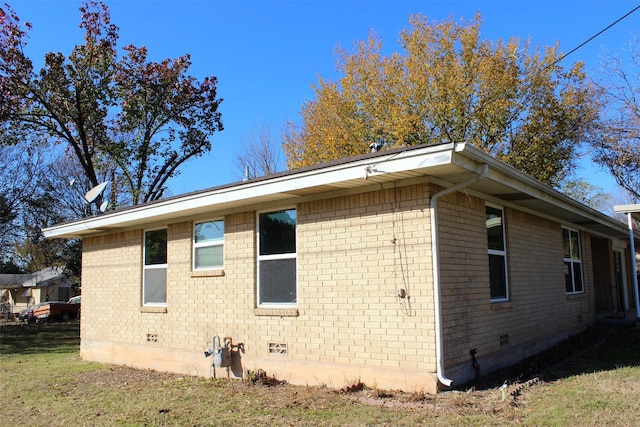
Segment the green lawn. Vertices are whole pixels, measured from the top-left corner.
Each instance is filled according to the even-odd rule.
[[[636,426],[640,415],[640,330],[598,327],[566,342],[558,348],[490,377],[482,384],[433,396],[366,389],[345,393],[322,387],[304,387],[281,384],[259,375],[251,376],[254,381],[222,380],[189,377],[79,361],[79,324],[74,322],[31,326],[0,326],[0,397],[3,402],[0,426],[194,426],[217,425],[374,426],[453,425]]]

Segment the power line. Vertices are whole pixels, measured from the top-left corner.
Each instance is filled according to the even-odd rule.
[[[551,66],[555,65],[571,54],[579,49],[608,30],[633,13],[637,10],[640,9],[640,5],[639,5],[606,27],[593,36],[576,47],[556,60]]]

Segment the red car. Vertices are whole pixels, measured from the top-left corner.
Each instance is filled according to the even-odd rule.
[[[33,316],[35,319],[36,323],[42,323],[46,321],[57,320],[67,321],[78,318],[80,309],[80,303],[75,303],[59,301],[49,301],[51,302],[40,303],[33,311]]]
[[[23,321],[27,323],[33,323],[35,322],[35,318],[33,315],[33,311],[39,306],[44,303],[40,303],[27,308],[20,311],[18,319],[19,321]]]

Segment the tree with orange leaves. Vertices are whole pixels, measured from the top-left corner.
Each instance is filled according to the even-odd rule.
[[[494,43],[480,39],[481,20],[479,15],[470,23],[457,24],[450,19],[437,23],[428,21],[423,15],[410,16],[410,27],[400,33],[401,52],[384,55],[382,41],[372,32],[366,41],[356,42],[354,52],[337,49],[337,68],[341,77],[334,82],[320,78],[314,88],[317,98],[302,105],[300,124],[290,123],[283,137],[283,147],[290,169],[368,152],[370,144],[376,142],[386,148],[453,142],[470,143],[542,181],[556,187],[570,175],[579,145],[597,122],[599,105],[595,100],[596,90],[588,83],[581,62],[566,70],[558,64],[561,56],[556,47],[546,48],[543,53],[518,39]]]

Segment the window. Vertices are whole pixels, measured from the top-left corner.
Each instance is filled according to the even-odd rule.
[[[271,212],[260,213],[258,217],[258,305],[265,305],[275,304],[282,305],[295,305],[297,301],[297,291],[296,268],[297,257],[296,248],[296,209],[291,209]]]
[[[193,270],[204,269],[220,269],[223,267],[224,229],[224,220],[217,220],[208,222],[196,223],[194,227],[193,256]]]
[[[563,243],[565,280],[567,293],[580,293],[584,291],[582,277],[580,243],[579,234],[577,231],[568,229],[563,227],[562,229]]]
[[[488,250],[490,278],[490,295],[492,301],[508,300],[506,259],[506,251],[504,225],[504,217],[502,209],[486,206],[486,225],[488,240]]]
[[[167,271],[167,229],[158,229],[156,230],[145,231],[144,238],[144,266],[143,289],[143,305],[148,306],[162,306],[166,305]]]

